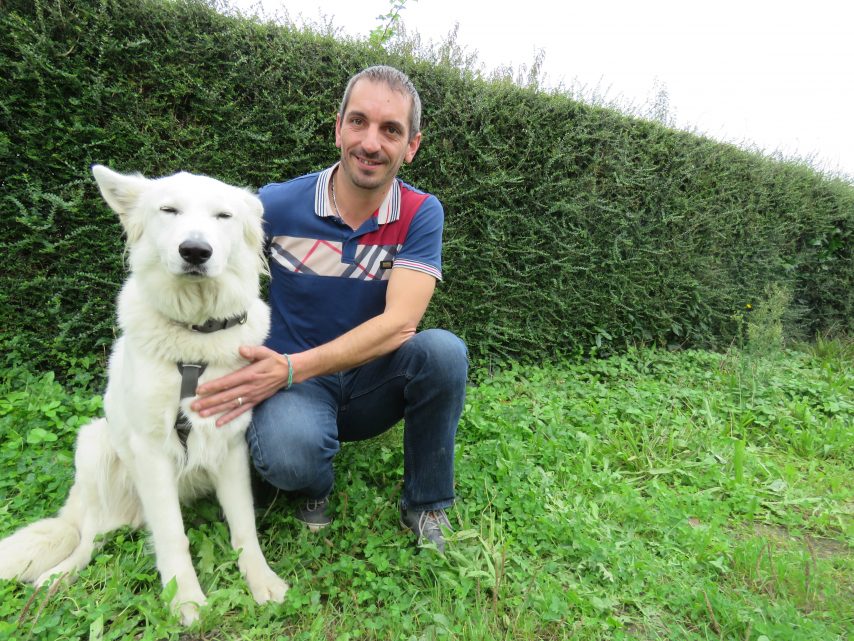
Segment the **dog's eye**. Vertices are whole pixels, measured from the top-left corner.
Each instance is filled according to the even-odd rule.
[[[228,219],[232,218],[232,214],[228,212],[218,212],[216,216],[217,219]]]
[[[160,211],[170,214],[177,214],[179,213],[177,209],[173,207],[164,205],[160,207]]]

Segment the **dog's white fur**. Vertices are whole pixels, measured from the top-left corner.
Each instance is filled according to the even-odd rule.
[[[97,536],[124,525],[137,527],[145,523],[152,532],[158,569],[164,585],[174,578],[178,588],[171,604],[186,625],[195,620],[205,599],[192,564],[179,503],[214,489],[227,519],[234,549],[240,549],[239,566],[257,603],[283,600],[288,587],[268,566],[257,539],[244,434],[250,419],[249,411],[218,429],[214,417],[204,418],[189,409],[190,398],[179,405],[193,423],[184,451],[174,427],[178,411],[181,379],[176,363],[208,363],[200,383],[230,373],[246,363],[238,354],[239,345],[259,345],[269,332],[269,309],[258,296],[259,274],[263,271],[261,203],[253,194],[207,177],[182,173],[154,180],[119,174],[97,164],[92,170],[104,198],[119,215],[128,238],[130,273],[118,299],[118,321],[123,334],[115,343],[109,365],[104,417],[85,426],[79,432],[75,456],[76,476],[66,503],[56,517],[39,521],[0,541],[0,578],[16,578],[40,585],[83,568],[91,558]],[[190,325],[238,316],[246,311],[246,323],[211,333],[192,332]],[[207,244],[211,255],[201,263],[182,257],[181,246],[185,242]]]

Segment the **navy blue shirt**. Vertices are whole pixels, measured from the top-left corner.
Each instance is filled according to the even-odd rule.
[[[441,281],[441,246],[444,212],[438,199],[395,179],[383,203],[359,229],[354,231],[336,216],[328,197],[328,185],[336,165],[323,171],[300,177],[287,182],[270,184],[260,190],[259,196],[264,206],[265,229],[271,248],[271,268],[270,300],[272,315],[271,333],[265,345],[280,353],[299,352],[328,342],[383,312],[388,279],[393,268],[413,269],[429,274]]]

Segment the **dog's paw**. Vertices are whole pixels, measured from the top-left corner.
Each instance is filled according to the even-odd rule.
[[[177,609],[177,613],[179,616],[183,626],[190,626],[196,622],[199,618],[199,608],[200,606],[195,603],[186,602],[179,605]]]
[[[173,610],[179,617],[183,626],[189,626],[196,622],[199,618],[200,612],[200,608],[207,604],[203,593],[199,592],[196,596],[188,594],[184,595],[176,595],[172,603]]]
[[[254,576],[247,576],[247,582],[254,599],[257,603],[262,604],[270,601],[281,603],[284,599],[285,595],[290,586],[271,570],[267,568],[259,572]]]
[[[36,588],[45,587],[52,591],[61,582],[69,584],[77,577],[71,572],[63,568],[59,565],[41,574],[33,583]]]

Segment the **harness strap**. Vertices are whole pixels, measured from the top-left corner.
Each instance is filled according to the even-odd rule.
[[[207,363],[182,363],[177,363],[178,370],[181,375],[181,387],[180,400],[194,396],[200,377],[206,369]],[[225,319],[209,319],[200,325],[181,324],[191,331],[207,334],[245,324],[248,317],[248,312],[243,312],[242,314]],[[191,428],[191,424],[188,417],[179,409],[176,419],[175,427],[180,441],[186,452],[188,438]]]
[[[181,375],[181,383],[180,400],[194,396],[198,383],[200,377],[206,369],[207,363],[177,363],[178,370]],[[187,417],[180,408],[176,419],[175,428],[181,443],[185,451],[187,447],[186,443],[191,429],[191,423]]]

